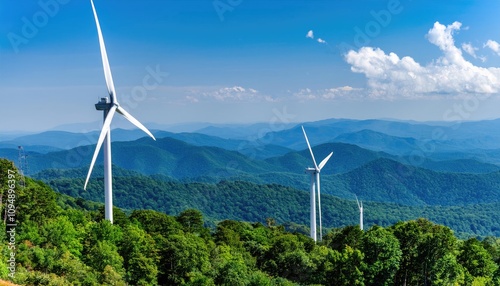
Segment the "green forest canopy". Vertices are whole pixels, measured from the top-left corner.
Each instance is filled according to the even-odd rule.
[[[456,237],[451,229],[424,219],[401,221],[386,227],[374,225],[364,232],[354,225],[331,229],[318,244],[304,234],[288,232],[271,217],[265,223],[230,220],[219,221],[214,229],[205,227],[202,213],[194,209],[186,209],[174,216],[152,210],[132,210],[129,215],[115,207],[115,225],[103,220],[102,207],[82,199],[75,199],[55,192],[42,182],[26,178],[25,188],[16,183],[17,221],[15,251],[16,266],[14,278],[9,277],[7,262],[10,252],[7,234],[1,231],[3,243],[0,247],[0,277],[24,285],[404,285],[500,285],[500,238],[488,237],[480,241],[474,238],[463,240]],[[4,199],[9,190],[7,170],[16,170],[11,161],[0,160],[0,189]],[[18,175],[14,180],[21,182]]]

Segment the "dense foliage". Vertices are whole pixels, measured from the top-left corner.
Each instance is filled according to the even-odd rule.
[[[500,285],[500,238],[489,237],[481,241],[474,238],[459,240],[449,228],[421,219],[399,222],[385,228],[375,225],[363,232],[356,225],[331,229],[318,244],[304,234],[288,232],[272,218],[267,218],[265,224],[226,220],[218,222],[214,230],[204,226],[202,212],[187,208],[173,216],[151,210],[135,210],[128,214],[115,207],[115,225],[103,220],[102,208],[94,211],[95,205],[82,200],[71,199],[55,192],[42,182],[26,179],[26,187],[16,186],[17,225],[15,247],[16,271],[12,278],[6,264],[10,253],[7,233],[1,231],[0,260],[0,277],[24,285],[404,285]],[[6,170],[14,170],[13,163],[0,159],[0,189],[4,199],[8,191]]]
[[[242,181],[222,181],[214,183],[180,182],[167,177],[157,176],[145,176],[118,168],[114,178],[114,205],[124,209],[153,209],[173,216],[188,208],[198,209],[204,214],[205,220],[213,226],[216,221],[227,219],[259,222],[264,223],[267,217],[272,217],[280,224],[296,223],[309,226],[309,195],[306,191],[275,184],[259,184]],[[389,226],[401,220],[408,220],[424,217],[451,228],[461,237],[471,234],[481,236],[500,236],[500,227],[497,222],[500,221],[499,203],[493,204],[470,205],[462,207],[452,206],[407,206],[385,203],[365,202],[365,224],[369,226],[374,225]],[[44,179],[55,191],[74,197],[103,202],[103,178],[91,179],[87,191],[82,190],[83,180],[78,175],[79,171],[53,171],[45,173]],[[353,196],[351,200],[346,200],[322,193],[322,203],[323,225],[329,228],[334,228],[358,223],[358,208]],[[308,233],[308,229],[302,229],[302,233]]]

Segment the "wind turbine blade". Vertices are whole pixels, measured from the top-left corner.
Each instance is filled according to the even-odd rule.
[[[108,92],[110,96],[111,103],[115,103],[117,102],[116,97],[116,93],[111,72],[109,63],[106,50],[105,45],[100,26],[98,18],[94,4],[92,0],[91,1],[91,3],[96,23],[99,41],[102,60],[105,78],[108,91]]]
[[[333,152],[331,152],[326,158],[321,161],[318,167],[319,170],[321,170],[333,154]]]
[[[316,163],[314,155],[312,150],[307,136],[305,130],[303,126],[302,125],[302,130],[304,134],[306,142],[308,146],[315,168],[318,169],[318,167]]]
[[[142,130],[152,138],[155,140],[156,140],[152,133],[142,124],[129,113],[124,109],[120,106],[118,106],[117,109],[117,111],[133,124]]]
[[[115,104],[109,111],[103,124],[103,127],[100,134],[92,160],[90,166],[86,179],[84,186],[84,190],[86,189],[88,182],[94,166],[96,160],[100,149],[104,141],[104,140],[110,129],[110,126],[112,119],[117,107]]]
[[[359,208],[360,208],[360,204],[356,195],[355,196],[358,207]]]

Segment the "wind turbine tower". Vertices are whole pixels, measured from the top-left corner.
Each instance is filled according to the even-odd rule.
[[[110,127],[114,114],[117,112],[123,116],[129,121],[137,127],[142,130],[152,138],[156,140],[150,131],[142,124],[124,109],[120,106],[116,97],[116,93],[105,46],[97,14],[92,0],[90,0],[96,24],[105,79],[109,96],[101,99],[95,106],[97,110],[101,111],[102,109],[104,116],[104,122],[93,156],[86,179],[84,186],[84,190],[86,188],[101,146],[104,145],[104,177],[105,199],[105,219],[113,223],[112,185],[112,172]]]
[[[324,158],[318,166],[317,164],[307,136],[304,128],[302,125],[302,130],[315,168],[309,167],[305,169],[306,173],[311,173],[310,194],[310,235],[314,240],[316,242],[318,238],[317,234],[316,223],[316,192],[317,190],[318,201],[318,205],[319,225],[320,229],[319,238],[320,242],[322,238],[322,217],[321,210],[320,187],[320,172],[321,170],[333,154],[332,151],[325,159]]]
[[[362,232],[364,228],[363,221],[363,206],[362,201],[358,201],[358,199],[356,195],[356,200],[360,214],[360,228]]]

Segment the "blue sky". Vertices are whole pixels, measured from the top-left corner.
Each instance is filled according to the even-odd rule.
[[[327,1],[303,0],[213,0],[129,1],[95,0],[119,100],[125,108],[143,123],[171,124],[189,122],[237,123],[248,122],[299,122],[333,118],[390,118],[406,120],[474,120],[498,118],[500,113],[500,31],[500,1],[333,0]],[[99,121],[102,117],[93,106],[106,93],[96,29],[89,0],[50,0],[28,1],[4,0],[0,5],[0,104],[4,120],[0,121],[0,131],[45,130],[64,124]]]

